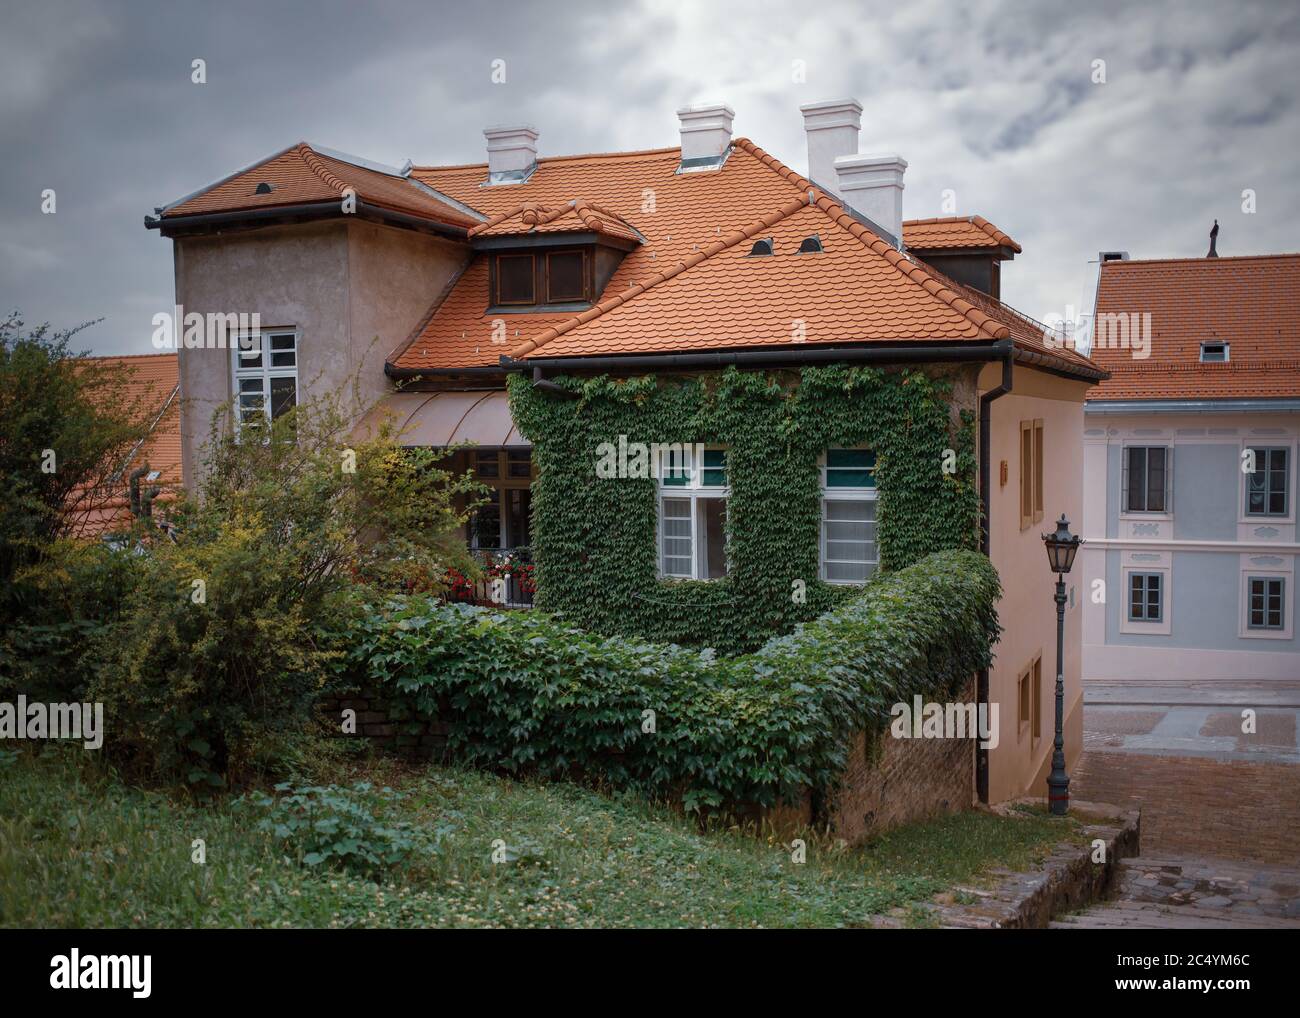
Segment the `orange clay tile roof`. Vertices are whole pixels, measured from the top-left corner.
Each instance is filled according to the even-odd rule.
[[[345,190],[350,188],[362,202],[449,225],[467,228],[477,224],[479,220],[441,200],[410,179],[371,169],[319,153],[304,141],[195,195],[165,209],[162,215],[164,220],[205,213],[243,211],[284,206],[342,201]],[[257,194],[256,189],[263,183],[270,185],[270,193]]]
[[[483,233],[530,209],[554,208],[579,192],[636,229],[646,241],[626,256],[604,291],[605,298],[583,313],[487,313],[487,260],[479,254],[438,300],[405,346],[389,359],[397,370],[412,371],[496,366],[502,353],[519,359],[540,352],[548,357],[873,341],[986,341],[1013,337],[1017,346],[1045,353],[1041,327],[996,301],[956,283],[916,259],[899,253],[808,181],[745,139],[737,139],[720,171],[678,175],[679,149],[542,159],[524,184],[482,188],[485,165],[414,169],[413,176],[490,216]],[[1095,365],[1069,350],[1052,353],[1064,366],[1096,371]],[[774,256],[748,256],[754,238],[773,238]],[[823,244],[821,254],[796,254],[801,241],[816,233]]]
[[[130,383],[141,398],[142,405],[148,408],[152,421],[149,436],[121,468],[122,484],[109,490],[90,493],[80,499],[73,525],[73,533],[80,538],[95,539],[104,534],[127,527],[131,522],[127,477],[131,470],[146,464],[160,475],[156,480],[142,486],[159,486],[162,490],[157,502],[169,501],[182,484],[180,420],[177,355],[172,354],[90,358],[100,363],[124,367],[130,374]]]
[[[1022,249],[1018,243],[983,217],[976,216],[957,216],[903,221],[903,237],[905,246],[910,249],[930,251],[949,249],[995,248],[1005,246],[1019,254]]]
[[[582,199],[574,199],[551,208],[534,202],[525,202],[513,209],[495,216],[469,230],[469,237],[509,236],[553,233],[590,232],[639,243],[643,238],[617,213]]]
[[[1222,399],[1300,397],[1300,253],[1257,256],[1103,262],[1099,278],[1092,359],[1110,369],[1112,378],[1089,391],[1089,400]],[[1150,314],[1150,356],[1136,360],[1132,351],[1105,337],[1106,315]],[[1207,340],[1229,343],[1228,363],[1200,363],[1200,345]]]

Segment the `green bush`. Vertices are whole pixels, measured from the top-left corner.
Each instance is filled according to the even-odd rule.
[[[175,541],[142,519],[131,539],[139,564],[119,617],[96,641],[97,661],[88,696],[105,704],[106,754],[129,775],[185,783],[201,796],[220,786],[284,773],[282,764],[315,733],[315,702],[336,678],[341,638],[355,609],[358,578],[392,588],[433,588],[450,564],[467,568],[468,554],[454,532],[465,516],[453,508],[453,496],[474,486],[437,468],[432,450],[402,450],[387,429],[364,441],[353,440],[350,415],[335,396],[303,403],[264,432],[247,426],[237,442],[215,420],[199,498],[181,498],[171,512]]]
[[[275,786],[276,796],[256,792],[240,801],[244,807],[261,814],[256,828],[274,836],[295,859],[309,867],[331,865],[367,874],[402,864],[416,851],[437,849],[425,832],[406,821],[383,821],[374,814],[383,814],[405,796],[387,787],[376,789],[368,782],[360,782],[349,788],[337,786],[295,786],[287,782]]]
[[[991,660],[991,646],[999,631],[994,605],[1001,590],[989,560],[973,551],[936,552],[913,566],[874,578],[857,597],[749,654],[725,658],[713,652],[606,637],[574,628],[542,612],[500,613],[418,597],[396,598],[367,613],[354,638],[350,660],[390,700],[404,700],[413,710],[451,722],[450,749],[465,761],[488,768],[553,777],[582,777],[656,796],[681,796],[688,808],[712,808],[734,803],[772,804],[809,788],[828,788],[839,778],[854,734],[883,728],[895,702],[953,693]],[[648,710],[654,712],[654,733],[643,732]]]

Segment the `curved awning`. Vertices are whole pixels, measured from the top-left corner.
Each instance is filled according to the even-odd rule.
[[[396,431],[398,444],[409,447],[443,447],[467,443],[488,447],[530,448],[531,444],[516,428],[510,413],[507,394],[502,390],[463,392],[401,392],[389,394],[362,419],[355,432],[358,436],[369,437],[385,415],[389,416]]]

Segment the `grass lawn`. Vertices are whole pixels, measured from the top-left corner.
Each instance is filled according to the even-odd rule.
[[[870,925],[870,916],[894,910],[922,923],[916,904],[959,883],[973,882],[991,865],[1025,868],[1076,827],[1039,813],[1007,817],[971,811],[900,829],[859,850],[845,850],[826,838],[807,837],[807,862],[799,865],[776,839],[733,830],[705,831],[681,817],[631,797],[610,798],[572,785],[522,782],[476,772],[434,767],[404,768],[390,762],[357,762],[331,777],[341,783],[364,779],[405,792],[388,818],[443,832],[435,847],[377,880],[322,866],[308,867],[257,826],[254,817],[226,802],[207,807],[183,805],[161,794],[127,787],[74,754],[52,748],[40,755],[0,753],[0,927],[584,927],[657,926],[783,927]],[[494,840],[509,844],[517,861],[492,863]],[[206,846],[206,864],[191,862],[192,841],[202,838]]]

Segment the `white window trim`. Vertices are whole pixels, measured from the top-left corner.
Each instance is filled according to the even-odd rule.
[[[273,328],[262,327],[258,333],[240,333],[235,335],[231,350],[231,387],[233,394],[235,432],[237,436],[242,427],[241,380],[258,378],[262,380],[263,409],[268,423],[271,419],[270,383],[272,378],[285,378],[290,377],[294,380],[295,406],[300,405],[301,390],[299,385],[298,366],[301,353],[300,344],[300,331],[295,327]],[[270,350],[271,336],[292,335],[294,340],[294,368],[273,368],[270,364]],[[249,335],[259,336],[262,343],[262,366],[255,368],[244,368],[240,366],[240,354],[243,349],[242,340]]]
[[[1138,438],[1124,440],[1121,444],[1121,452],[1119,490],[1119,509],[1118,520],[1123,521],[1148,522],[1172,522],[1174,518],[1173,501],[1173,473],[1175,457],[1174,443],[1167,441],[1153,440],[1145,441]],[[1128,451],[1131,447],[1142,448],[1162,448],[1166,450],[1165,510],[1160,512],[1133,510],[1126,508],[1127,495]]]
[[[723,577],[707,577],[707,563],[702,561],[702,547],[699,538],[700,500],[721,499],[730,504],[730,484],[719,486],[703,484],[704,470],[703,457],[697,464],[694,454],[695,450],[729,452],[729,447],[718,444],[682,444],[688,460],[686,484],[664,484],[664,477],[667,472],[666,453],[661,455],[656,500],[656,571],[660,579],[717,581]],[[668,574],[663,571],[663,501],[666,497],[690,502],[691,575]],[[730,563],[728,567],[726,575],[730,572]]]
[[[1256,526],[1290,524],[1296,522],[1296,509],[1297,451],[1295,441],[1282,438],[1253,437],[1240,440],[1239,453],[1236,469],[1239,478],[1238,491],[1238,523]],[[1242,469],[1244,452],[1249,448],[1288,449],[1287,489],[1288,513],[1283,516],[1246,513],[1246,503],[1249,475]]]
[[[860,586],[860,582],[844,580],[832,580],[827,578],[826,531],[826,501],[878,501],[878,487],[837,487],[831,488],[827,486],[827,458],[824,450],[818,457],[821,494],[819,510],[818,561],[819,577],[827,584],[845,586]],[[871,545],[874,556],[869,562],[871,569],[868,573],[868,580],[879,569],[879,543],[875,520],[873,520],[873,538]],[[855,450],[868,449],[867,445],[850,447]]]
[[[1121,559],[1120,623],[1119,630],[1121,634],[1142,635],[1170,635],[1172,630],[1173,596],[1171,552],[1161,552],[1157,561],[1133,561],[1134,554],[1152,554],[1128,552]],[[1161,621],[1134,620],[1130,618],[1129,612],[1131,593],[1130,577],[1132,573],[1161,575]]]
[[[1294,610],[1295,592],[1293,556],[1276,556],[1284,559],[1281,565],[1259,564],[1251,559],[1276,557],[1271,555],[1241,555],[1240,560],[1239,605],[1239,637],[1247,639],[1278,640],[1291,641],[1294,630]],[[1279,630],[1253,629],[1249,628],[1249,582],[1250,578],[1280,579],[1284,580],[1283,597],[1283,628]]]

